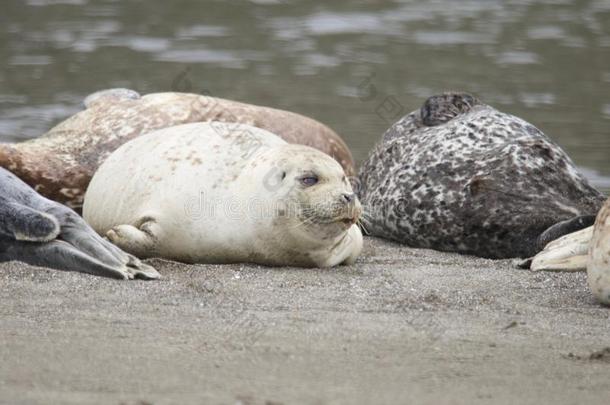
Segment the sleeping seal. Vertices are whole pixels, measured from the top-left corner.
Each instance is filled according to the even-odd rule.
[[[359,175],[360,187],[357,191],[365,208],[364,227],[371,234],[404,243],[413,247],[450,251],[490,258],[528,257],[536,253],[546,242],[564,234],[592,224],[594,216],[605,200],[604,196],[590,185],[563,150],[532,125],[516,117],[499,111],[464,93],[449,93],[429,98],[420,109],[405,116],[388,129],[361,168]],[[548,232],[544,230],[561,221],[566,221]]]
[[[248,125],[212,122],[186,124],[152,132],[127,143],[110,155],[93,177],[85,196],[83,215],[95,230],[123,249],[141,258],[158,257],[193,263],[227,263],[246,262],[277,266],[327,267],[354,262],[362,248],[362,233],[356,224],[362,209],[341,166],[329,156],[313,148],[288,143],[272,133]]]
[[[10,170],[44,196],[80,211],[84,194],[91,177],[110,153],[129,140],[154,130],[191,122],[220,121],[242,123],[269,130],[289,142],[314,147],[331,156],[341,163],[349,177],[354,174],[354,163],[348,147],[336,133],[326,126],[314,120],[295,113],[194,94],[182,93],[158,93],[141,96],[135,91],[124,89],[111,89],[92,94],[85,101],[86,110],[80,112],[61,123],[39,138],[16,144],[0,144],[0,166]]]
[[[33,265],[123,279],[131,279],[135,278],[152,279],[159,278],[157,271],[136,258],[121,251],[110,243],[100,237],[73,211],[67,207],[44,198],[11,173],[0,167],[0,262],[16,260]]]

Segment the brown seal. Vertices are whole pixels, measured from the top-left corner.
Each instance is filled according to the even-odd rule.
[[[330,128],[310,118],[291,112],[196,94],[168,92],[151,94],[140,97],[138,93],[125,89],[112,89],[94,93],[85,100],[86,109],[67,119],[39,138],[16,144],[0,144],[0,166],[10,170],[44,196],[67,205],[79,211],[82,206],[84,194],[93,175],[102,162],[117,148],[128,141],[151,131],[187,123],[214,121],[247,124],[275,133],[288,142],[313,147],[335,158],[343,167],[348,177],[355,174],[353,158],[345,142]]]

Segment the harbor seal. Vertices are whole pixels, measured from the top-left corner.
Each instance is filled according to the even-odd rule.
[[[531,270],[572,271],[587,271],[588,284],[596,299],[605,305],[610,305],[610,198],[598,213],[594,225],[576,232],[566,235],[550,243],[531,260]]]
[[[551,240],[571,231],[579,224],[583,227],[591,224],[605,197],[584,178],[564,151],[534,126],[517,117],[501,112],[465,93],[447,93],[429,98],[420,109],[405,116],[388,129],[361,168],[359,175],[360,186],[357,192],[365,208],[364,227],[371,234],[417,247],[456,252],[490,258],[531,257],[544,246],[538,239]],[[561,221],[566,221],[550,232],[544,230]]]
[[[290,144],[270,132],[247,125],[213,122],[186,124],[153,132],[128,142],[110,155],[93,177],[85,196],[83,215],[95,230],[123,249],[141,258],[159,257],[190,263],[226,263],[247,262],[274,266],[329,267],[344,263],[353,263],[362,248],[362,234],[356,223],[362,209],[341,166],[329,156],[313,148]]]
[[[587,269],[587,273],[588,283],[591,290],[596,299],[605,305],[610,305],[610,203],[608,200],[599,212],[594,225],[590,247],[588,254]]]
[[[171,92],[150,94],[143,96],[132,90],[124,89],[111,89],[92,94],[85,101],[86,109],[67,119],[39,138],[16,144],[0,144],[0,166],[10,170],[44,196],[67,205],[79,212],[87,185],[97,169],[110,153],[129,140],[154,130],[192,122],[222,121],[248,124],[275,133],[290,143],[302,144],[316,148],[340,161],[349,177],[355,173],[353,159],[348,147],[336,133],[326,126],[310,118],[291,112],[196,94]]]
[[[0,262],[16,260],[33,265],[71,271],[83,272],[101,276],[123,279],[141,278],[146,279],[156,279],[160,276],[155,269],[141,262],[136,258],[119,250],[116,246],[98,236],[76,213],[64,205],[48,200],[40,195],[10,172],[0,168]]]

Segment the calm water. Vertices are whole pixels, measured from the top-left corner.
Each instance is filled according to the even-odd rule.
[[[1,0],[0,19],[0,141],[34,138],[79,109],[82,98],[95,90],[112,87],[130,87],[144,93],[176,89],[197,92],[206,90],[217,96],[296,111],[314,117],[332,127],[345,138],[360,161],[398,114],[418,108],[427,96],[447,90],[468,90],[499,109],[524,117],[560,143],[598,186],[610,190],[610,0],[542,1],[513,0],[377,1],[352,2],[271,0],[232,1],[168,0]],[[361,92],[365,80],[376,89],[375,95]]]

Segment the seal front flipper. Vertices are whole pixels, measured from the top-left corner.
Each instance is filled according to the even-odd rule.
[[[83,102],[86,109],[90,108],[95,104],[101,102],[110,102],[118,100],[123,100],[127,99],[136,100],[141,98],[141,95],[137,92],[133,90],[124,88],[112,88],[114,89],[109,89],[98,91],[87,96]]]
[[[530,268],[532,270],[569,271],[584,271],[586,267],[589,248],[593,233],[593,228],[592,226],[573,233],[569,234],[551,242],[542,251],[532,258]]]
[[[538,241],[539,250],[542,250],[551,242],[571,233],[574,233],[585,228],[593,226],[597,215],[583,215],[560,222],[550,227],[539,236]]]
[[[41,242],[47,242],[56,238],[60,232],[60,225],[57,219],[53,216],[36,210],[15,202],[6,202],[0,205],[0,234],[11,237],[18,241]]]
[[[562,221],[550,227],[539,236],[538,241],[538,246],[541,251],[535,256],[520,263],[518,267],[534,270],[569,271],[582,271],[586,270],[587,256],[596,216],[592,215],[584,215]]]
[[[140,258],[146,258],[153,257],[155,252],[160,231],[160,227],[153,217],[142,217],[135,225],[123,224],[115,226],[106,233],[106,237],[113,243],[121,249],[134,255]]]
[[[106,265],[121,269],[129,276],[126,278],[155,279],[161,278],[159,273],[152,267],[143,263],[137,258],[129,254],[122,251],[114,245],[101,237],[90,228],[81,217],[72,212],[69,212],[61,219],[64,224],[59,238],[67,242],[81,252],[88,256],[97,260]]]

